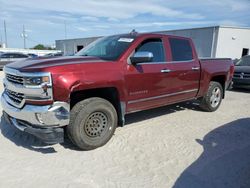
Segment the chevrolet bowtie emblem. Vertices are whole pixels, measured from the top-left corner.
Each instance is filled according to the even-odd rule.
[[[241,79],[245,78],[244,77],[244,73],[241,73],[240,76]]]

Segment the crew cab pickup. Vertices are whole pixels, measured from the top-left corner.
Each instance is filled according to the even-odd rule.
[[[231,81],[234,68],[233,62],[229,59],[198,59],[192,40],[188,38],[158,34],[146,33],[146,34],[132,33],[105,37],[97,40],[83,49],[74,56],[68,57],[61,57],[30,59],[12,63],[5,66],[4,90],[1,99],[5,119],[20,130],[34,135],[47,143],[56,143],[63,142],[65,131],[73,143],[83,150],[90,150],[102,146],[110,140],[117,126],[125,125],[125,115],[134,112],[194,99],[199,99],[202,109],[211,112],[218,109],[225,94],[225,89]]]

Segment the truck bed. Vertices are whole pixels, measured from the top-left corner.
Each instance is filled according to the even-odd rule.
[[[206,82],[211,79],[207,79],[207,78],[214,77],[218,75],[225,75],[225,80],[226,82],[224,87],[227,88],[230,84],[232,80],[234,69],[234,65],[232,59],[228,58],[200,58],[201,70],[200,90],[199,95],[204,95],[202,94],[206,92],[207,87],[206,87],[208,83]]]

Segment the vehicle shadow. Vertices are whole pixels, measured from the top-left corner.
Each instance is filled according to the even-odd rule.
[[[224,125],[210,132],[201,140],[195,140],[203,146],[204,151],[198,159],[186,169],[180,176],[175,183],[174,188],[184,188],[188,187],[193,188],[234,188],[238,187],[245,188],[250,188],[250,118],[246,118],[240,119]]]
[[[8,123],[5,119],[3,115],[2,114],[0,125],[0,130],[3,136],[5,137],[17,145],[17,146],[22,147],[27,149],[45,154],[54,153],[56,152],[54,148],[50,145],[44,143],[35,137],[27,133],[19,131],[18,129]]]
[[[173,113],[180,111],[186,110],[187,109],[197,111],[203,111],[199,106],[199,105],[198,101],[194,100],[192,101],[184,102],[166,106],[161,107],[147,110],[142,111],[133,113],[126,115],[125,122],[126,120],[125,126],[129,125],[130,124],[150,119],[164,115],[170,114]]]
[[[30,150],[39,152],[45,154],[51,153],[55,153],[56,151],[53,145],[51,145],[41,142],[40,140],[33,136],[27,133],[23,132],[20,131],[13,126],[8,124],[8,123],[2,115],[0,124],[0,128],[2,135],[17,145],[17,146],[25,148]],[[173,113],[187,109],[193,110],[197,110],[201,111],[196,101],[188,101],[190,102],[185,102],[168,106],[158,108],[139,112],[134,113],[126,116],[126,122],[125,126],[129,126],[130,124],[149,119],[168,114]],[[76,151],[80,151],[75,145],[74,146],[65,133],[64,143],[59,144],[67,149],[75,150]]]
[[[133,113],[126,115],[125,120],[125,126],[129,126],[133,123],[136,123],[144,120],[148,120],[153,118],[158,117],[162,115],[165,115],[188,109],[193,110],[202,111],[199,107],[199,105],[197,101],[195,100],[192,101],[184,102],[176,104],[166,106],[153,109],[147,110],[142,111]],[[77,151],[81,151],[74,145],[72,143],[69,138],[65,135],[64,141],[65,142],[60,144],[65,148]]]

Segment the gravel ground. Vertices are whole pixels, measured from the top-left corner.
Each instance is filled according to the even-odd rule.
[[[118,128],[110,142],[103,147],[90,151],[79,151],[67,141],[63,144],[45,145],[32,136],[21,132],[6,123],[2,117],[0,125],[1,132],[0,137],[0,187],[6,188],[19,187],[38,187],[82,187],[105,187],[109,188],[116,187],[122,188],[127,187],[161,188],[172,187],[250,187],[250,91],[227,91],[226,98],[217,112],[209,113],[200,111],[196,104],[192,102],[169,106],[128,115],[126,119],[126,126]],[[0,71],[0,81],[4,75]],[[2,93],[2,83],[0,89]]]

